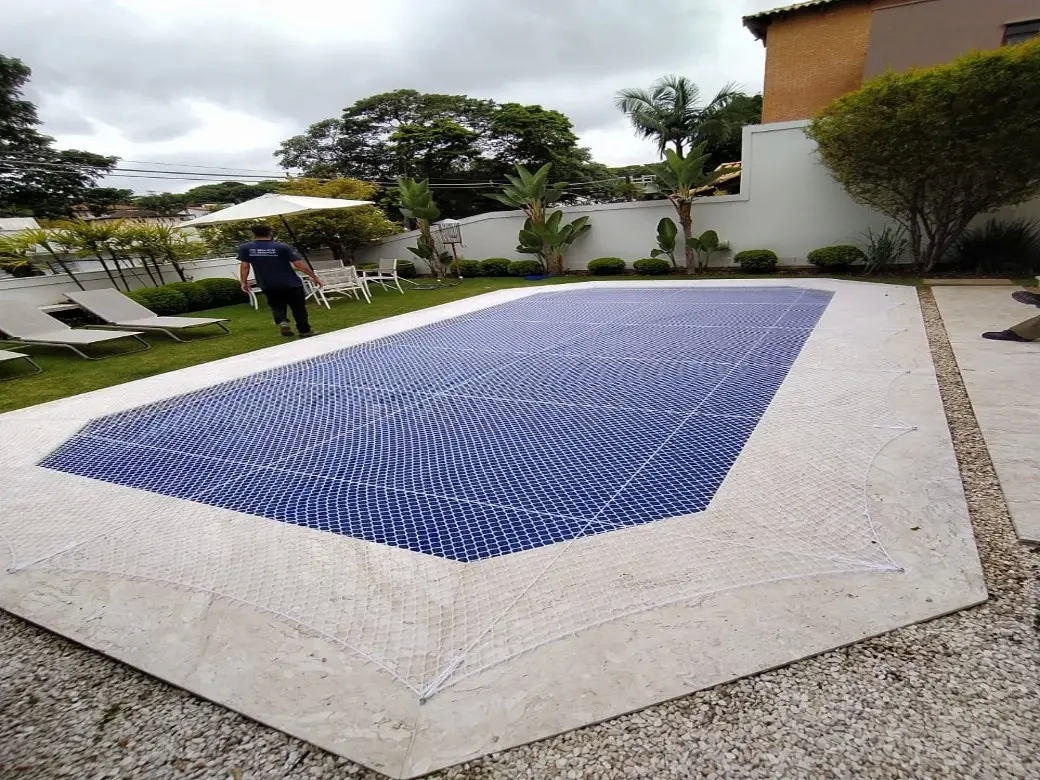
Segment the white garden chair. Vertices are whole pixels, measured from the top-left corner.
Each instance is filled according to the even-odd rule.
[[[396,258],[391,259],[381,258],[378,263],[377,269],[369,271],[363,271],[361,279],[365,282],[375,282],[387,290],[391,286],[395,287],[400,293],[404,292],[401,286],[397,269],[398,261]]]
[[[328,306],[328,298],[335,296],[352,296],[358,300],[364,298],[365,302],[371,303],[371,296],[367,286],[367,280],[359,275],[355,267],[351,266],[317,270],[316,273],[324,286],[315,290],[317,299]]]

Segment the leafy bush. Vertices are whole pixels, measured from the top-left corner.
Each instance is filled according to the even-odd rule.
[[[899,262],[907,255],[909,248],[909,242],[903,229],[887,226],[878,232],[868,228],[862,235],[865,258],[865,272],[870,275]]]
[[[774,271],[778,262],[778,258],[775,252],[770,250],[759,249],[755,250],[745,250],[737,253],[734,259],[736,263],[740,266],[742,270],[748,273],[768,273]]]
[[[210,292],[204,287],[195,282],[176,282],[164,285],[164,287],[181,293],[187,299],[188,305],[188,311],[197,311],[210,308],[213,304],[213,298]]]
[[[593,275],[615,275],[624,273],[626,266],[625,261],[620,258],[614,257],[605,257],[601,258],[597,258],[589,262],[588,267],[588,271]]]
[[[465,278],[469,278],[476,277],[481,275],[481,263],[475,260],[459,259],[453,263],[452,269],[456,275]]]
[[[862,250],[855,246],[849,245],[836,245],[817,249],[809,252],[807,258],[810,263],[821,268],[844,268],[866,260],[866,256]]]
[[[542,265],[538,261],[532,260],[519,260],[508,263],[508,274],[511,276],[520,276],[535,275],[543,273]]]
[[[211,305],[216,307],[241,303],[248,300],[248,296],[242,292],[238,281],[230,278],[202,278],[194,283],[207,291],[211,298]]]
[[[417,274],[415,264],[409,260],[400,260],[399,258],[397,265],[397,272],[399,277],[404,278],[414,278]]]
[[[645,275],[655,275],[666,274],[673,268],[670,262],[660,257],[654,258],[646,258],[635,261],[633,265],[636,272]]]
[[[492,277],[499,277],[509,275],[509,268],[511,261],[505,258],[489,258],[480,262],[481,271],[482,275]]]
[[[156,314],[160,316],[182,314],[189,311],[188,299],[180,292],[167,286],[136,289],[127,293],[130,298],[149,309]]]
[[[1040,223],[1024,219],[1005,221],[991,219],[981,226],[967,230],[957,238],[950,258],[960,269],[977,273],[1002,272],[1020,273],[1025,276],[1031,275],[1040,265]]]

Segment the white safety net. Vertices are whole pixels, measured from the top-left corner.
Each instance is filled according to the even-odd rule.
[[[871,521],[867,493],[871,464],[887,443],[913,428],[892,413],[889,388],[916,367],[890,342],[899,336],[884,298],[869,286],[839,305],[828,291],[793,287],[635,288],[548,292],[95,421],[33,469],[61,475],[60,486],[27,473],[0,525],[15,570],[42,569],[104,573],[203,591],[253,606],[341,645],[424,697],[526,651],[621,617],[734,589],[790,579],[855,572],[898,572]],[[45,490],[62,490],[76,524],[51,516],[27,525],[12,520]]]

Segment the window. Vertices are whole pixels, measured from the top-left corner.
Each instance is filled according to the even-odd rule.
[[[1040,19],[1031,21],[1009,24],[1005,26],[1005,32],[1004,45],[1012,45],[1024,42],[1040,35]]]

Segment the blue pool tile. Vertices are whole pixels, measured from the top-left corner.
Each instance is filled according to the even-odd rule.
[[[338,481],[310,475],[261,470],[236,482],[224,485],[205,497],[207,503],[235,511],[257,515],[314,529],[464,562],[479,560],[562,542],[579,535],[588,522],[573,518],[561,518],[370,485]]]
[[[250,466],[213,459],[197,457],[177,452],[123,443],[87,436],[76,436],[39,464],[46,468],[175,497],[192,498],[216,486],[236,479],[254,470]]]

